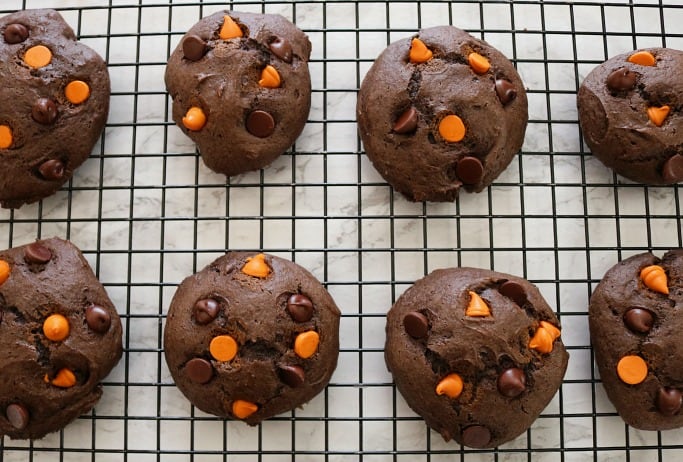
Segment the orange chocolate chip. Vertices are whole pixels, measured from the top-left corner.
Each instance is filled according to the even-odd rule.
[[[242,37],[243,33],[241,29],[237,23],[229,16],[225,14],[224,18],[224,22],[221,28],[219,33],[219,37],[223,40],[227,40],[233,38]]]
[[[541,353],[546,354],[552,352],[554,340],[560,336],[560,330],[553,325],[545,321],[541,321],[539,327],[532,338],[529,343],[529,348],[534,349]]]
[[[651,265],[642,269],[640,273],[640,278],[646,286],[652,290],[665,294],[669,294],[667,275],[662,267],[658,265]]]
[[[13,135],[11,127],[7,125],[0,125],[0,149],[7,149],[12,145],[13,141]]]
[[[490,63],[487,58],[475,52],[473,52],[468,55],[468,62],[473,71],[478,74],[483,74],[487,72],[490,68]]]
[[[228,335],[221,335],[213,338],[209,347],[210,353],[214,359],[224,362],[230,361],[237,355],[238,349],[238,345],[234,338]]]
[[[43,45],[38,45],[30,48],[25,52],[24,57],[24,62],[29,66],[33,68],[40,68],[46,66],[51,63],[52,55],[50,49]]]
[[[654,124],[659,127],[663,125],[664,121],[668,115],[670,111],[670,107],[667,105],[659,107],[651,107],[647,108],[647,114],[650,121]]]
[[[70,329],[68,321],[62,314],[52,314],[44,321],[43,328],[44,335],[50,340],[55,341],[62,341],[68,337]]]
[[[644,359],[636,355],[629,355],[621,358],[617,365],[617,373],[620,379],[627,384],[634,385],[643,382],[647,376],[648,372],[648,368]]]
[[[466,310],[466,316],[473,317],[487,317],[491,316],[490,310],[488,306],[482,298],[476,293],[469,290],[470,300],[469,304]]]
[[[433,56],[433,54],[421,40],[417,38],[413,38],[411,42],[411,46],[409,56],[410,62],[415,64],[422,63],[429,61]]]
[[[245,274],[255,277],[261,278],[265,278],[272,272],[265,260],[265,254],[259,254],[253,257],[247,258],[246,263],[243,267],[241,271]]]
[[[268,88],[279,88],[281,84],[280,76],[277,70],[271,65],[267,65],[263,70],[261,74],[261,78],[258,82],[261,87]]]
[[[58,387],[63,388],[70,388],[76,384],[76,378],[73,372],[68,369],[64,368],[59,370],[54,379],[52,379],[51,384]]]
[[[297,355],[303,359],[307,359],[314,355],[317,351],[319,343],[320,338],[318,333],[314,331],[307,331],[297,335],[294,344],[294,350]]]
[[[656,61],[655,57],[651,53],[647,51],[639,51],[629,56],[628,61],[635,64],[646,66],[654,66]]]
[[[0,260],[0,285],[4,283],[9,277],[11,272],[11,268],[8,262],[4,261],[5,260]]]
[[[74,104],[80,104],[84,102],[89,98],[90,94],[90,88],[88,84],[83,81],[79,80],[74,80],[69,83],[65,88],[65,95],[68,101]]]
[[[232,405],[232,412],[235,417],[239,419],[244,419],[255,413],[258,409],[258,405],[248,401],[242,400],[235,400]]]
[[[557,327],[550,323],[546,321],[540,321],[540,326],[548,332],[553,340],[553,341],[558,338],[560,337],[561,333],[560,329],[557,328]]]
[[[458,374],[452,373],[447,376],[440,381],[437,385],[435,390],[438,395],[445,395],[451,398],[455,398],[459,397],[462,392],[463,388],[463,380]]]
[[[206,116],[201,108],[197,107],[191,107],[186,113],[182,120],[183,125],[189,130],[193,131],[197,131],[201,130],[204,126],[206,122]]]
[[[459,142],[464,138],[466,131],[464,124],[461,118],[456,115],[451,114],[446,116],[440,121],[438,129],[441,136],[446,142]]]

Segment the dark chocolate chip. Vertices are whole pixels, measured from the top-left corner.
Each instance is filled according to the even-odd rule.
[[[505,396],[511,398],[518,396],[526,389],[526,377],[524,371],[518,368],[511,368],[502,372],[498,377],[497,386],[500,393]]]
[[[194,306],[193,312],[195,320],[198,324],[204,325],[209,323],[213,321],[217,316],[219,312],[219,304],[216,300],[209,298],[197,301]]]
[[[509,81],[505,79],[497,79],[495,82],[495,90],[498,97],[501,103],[505,106],[512,102],[517,96],[517,92],[513,84]]]
[[[631,331],[639,333],[646,333],[650,331],[654,322],[654,316],[649,310],[638,307],[634,307],[625,312],[623,318],[624,322]]]
[[[27,408],[21,404],[15,403],[7,406],[6,411],[6,415],[7,419],[13,427],[19,430],[25,429],[29,422],[29,413]]]
[[[52,257],[52,254],[50,250],[42,244],[38,242],[35,242],[25,247],[24,252],[24,259],[30,263],[34,263],[43,264],[49,262]]]
[[[456,168],[456,174],[464,184],[476,184],[481,180],[484,171],[483,166],[480,160],[474,157],[464,157],[458,161]]]
[[[674,415],[678,413],[681,407],[683,395],[678,389],[672,388],[663,388],[665,387],[659,389],[656,400],[656,406],[660,413],[664,415]]]
[[[675,154],[666,161],[663,167],[662,171],[662,175],[664,179],[667,183],[677,183],[683,181],[683,155],[679,154]]]
[[[7,26],[4,32],[4,38],[7,43],[11,44],[15,44],[20,43],[26,40],[29,36],[29,32],[27,28],[21,24],[15,23]]]
[[[305,373],[302,367],[295,365],[284,365],[279,367],[279,374],[282,381],[290,387],[295,388],[302,386],[305,382]]]
[[[487,447],[490,441],[491,437],[490,430],[482,425],[473,425],[468,427],[463,430],[462,435],[463,445],[474,448],[483,448]]]
[[[91,305],[86,310],[85,316],[86,318],[86,322],[90,329],[101,334],[105,333],[109,330],[111,323],[111,317],[108,311],[103,307],[96,305]]]
[[[525,305],[527,301],[526,293],[522,285],[516,282],[512,281],[506,281],[498,287],[498,292],[514,301],[517,305],[521,307]]]
[[[410,107],[410,108],[403,112],[401,116],[397,119],[393,127],[393,131],[400,134],[407,134],[411,133],[415,131],[417,127],[418,115],[417,111],[414,107]]]
[[[47,98],[39,98],[34,104],[32,108],[32,118],[37,122],[44,125],[48,125],[53,124],[57,117],[57,106],[51,99]]]
[[[309,298],[302,294],[293,294],[288,299],[286,309],[293,320],[300,323],[309,321],[312,317],[313,313],[313,304]]]
[[[289,41],[283,38],[277,37],[269,44],[270,51],[279,58],[288,63],[292,63],[292,47]]]
[[[210,362],[201,358],[194,358],[186,363],[185,367],[185,371],[190,380],[195,383],[204,384],[210,381],[213,376],[213,368]]]
[[[607,77],[606,82],[607,87],[613,92],[626,91],[633,89],[636,85],[637,75],[624,67],[613,72]]]
[[[404,328],[409,335],[414,338],[418,339],[426,337],[428,333],[429,326],[427,317],[423,314],[418,312],[410,312],[404,316],[403,322]]]
[[[183,41],[183,53],[185,58],[192,61],[197,61],[201,59],[206,52],[207,48],[207,43],[200,37],[193,34],[186,37]]]
[[[269,136],[273,133],[275,126],[275,121],[270,113],[260,110],[256,110],[247,115],[246,125],[247,131],[253,135],[260,138],[265,138]]]
[[[41,176],[46,180],[51,181],[55,181],[60,180],[64,178],[65,172],[64,164],[60,160],[56,159],[50,159],[41,164],[38,169]]]

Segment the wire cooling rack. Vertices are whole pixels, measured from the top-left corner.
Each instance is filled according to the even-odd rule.
[[[486,461],[683,460],[683,431],[645,432],[625,427],[606,398],[592,361],[586,315],[589,295],[607,268],[631,254],[682,247],[680,186],[644,187],[616,177],[589,154],[580,136],[574,97],[583,76],[606,58],[638,47],[661,46],[683,49],[683,4],[681,0],[634,2],[467,1],[459,2],[282,1],[230,3],[230,9],[284,14],[307,33],[313,44],[312,60],[313,104],[306,129],[292,150],[266,169],[227,180],[205,168],[193,145],[172,122],[163,76],[166,59],[186,30],[200,18],[225,7],[227,3],[149,0],[2,0],[0,14],[24,8],[53,7],[60,11],[82,40],[107,59],[112,80],[111,111],[105,132],[90,158],[60,192],[42,202],[0,214],[0,244],[8,247],[55,235],[73,240],[82,250],[110,294],[124,321],[124,358],[104,383],[104,396],[93,412],[38,442],[0,439],[0,461],[412,461]],[[385,311],[412,282],[435,268],[456,265],[484,267],[525,276],[536,284],[559,314],[571,360],[561,390],[527,433],[494,451],[475,451],[444,441],[411,412],[393,386],[383,361]],[[303,408],[253,427],[216,418],[192,408],[172,383],[162,355],[163,319],[177,283],[227,250],[262,250],[296,260],[324,282],[343,311],[339,366],[327,390]],[[366,159],[356,132],[355,101],[360,82],[374,59],[389,42],[414,34],[417,29],[449,22],[489,41],[514,61],[528,89],[530,118],[524,149],[492,187],[479,194],[464,194],[453,204],[409,203],[389,188]]]

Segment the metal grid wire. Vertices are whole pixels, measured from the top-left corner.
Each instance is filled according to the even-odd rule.
[[[394,2],[338,1],[214,2],[146,0],[2,0],[0,14],[24,8],[57,7],[81,38],[108,60],[112,83],[111,111],[105,132],[91,157],[59,193],[39,203],[0,213],[0,244],[8,247],[55,235],[73,240],[83,251],[123,317],[125,353],[121,362],[104,383],[104,397],[95,409],[61,431],[36,442],[0,439],[0,461],[243,461],[326,460],[352,461],[683,460],[683,431],[645,432],[625,427],[606,398],[592,361],[586,317],[589,294],[609,266],[632,254],[681,247],[681,187],[643,187],[618,178],[590,156],[579,134],[574,96],[585,74],[608,57],[639,47],[662,46],[683,49],[683,4],[681,0],[634,2],[467,1],[450,3],[438,1]],[[383,361],[385,311],[412,282],[435,268],[457,265],[483,267],[521,275],[536,283],[559,314],[571,359],[562,388],[532,428],[519,438],[493,451],[475,451],[444,441],[411,412],[393,386]],[[163,361],[162,330],[166,311],[177,284],[227,250],[262,250],[296,260],[323,281],[343,311],[339,366],[327,390],[302,409],[275,418],[256,427],[219,419],[194,409],[176,389]],[[453,204],[410,203],[390,190],[365,158],[356,131],[354,108],[358,87],[373,60],[389,42],[413,34],[417,29],[447,23],[454,24],[495,45],[514,62],[528,87],[530,119],[523,151],[490,188],[479,194],[464,194]],[[293,149],[267,169],[226,180],[205,168],[193,145],[170,120],[170,105],[163,83],[164,63],[184,32],[198,19],[226,6],[239,10],[280,13],[294,21],[312,40],[313,106],[306,129]]]

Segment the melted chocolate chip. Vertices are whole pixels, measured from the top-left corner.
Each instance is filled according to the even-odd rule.
[[[29,36],[29,32],[27,28],[21,24],[15,23],[7,26],[4,32],[4,38],[7,43],[12,44],[17,44],[22,42],[26,40]]]
[[[42,244],[38,242],[35,242],[25,247],[24,252],[24,257],[27,262],[32,263],[44,264],[50,261],[52,257],[52,254],[50,250]]]
[[[665,387],[659,389],[656,399],[656,406],[660,413],[664,415],[674,415],[678,413],[681,407],[683,395],[678,389],[672,388],[663,388]]]
[[[25,429],[29,422],[29,413],[27,408],[21,404],[15,403],[7,406],[6,411],[6,415],[7,419],[13,427],[19,430]]]
[[[667,183],[677,183],[683,181],[683,155],[677,154],[668,159],[665,163],[662,170],[662,176]]]
[[[512,281],[505,281],[498,289],[499,293],[509,298],[515,302],[518,306],[522,307],[527,303],[527,299],[525,290],[522,285],[516,282]]]
[[[517,96],[517,92],[513,84],[509,81],[505,79],[497,79],[495,82],[495,90],[498,97],[501,103],[505,106],[512,102]]]
[[[37,122],[44,125],[48,125],[53,124],[57,117],[57,106],[51,99],[47,98],[39,98],[34,104],[32,108],[32,118]]]
[[[267,112],[259,110],[255,110],[247,116],[246,125],[247,131],[253,135],[260,138],[265,138],[269,136],[273,133],[275,126],[275,122],[271,114]]]
[[[301,323],[309,321],[312,317],[313,313],[313,304],[309,298],[302,294],[293,294],[288,298],[286,307],[287,311],[294,321]]]
[[[193,34],[186,37],[183,41],[183,53],[185,58],[192,61],[197,61],[201,59],[206,52],[207,48],[207,43],[200,37]]]
[[[491,438],[490,430],[482,425],[473,425],[468,427],[463,430],[462,435],[463,445],[474,448],[482,448],[486,447],[489,443]]]
[[[284,365],[279,367],[279,375],[282,381],[287,385],[293,388],[301,387],[305,382],[305,373],[302,367],[295,365]]]
[[[414,338],[418,339],[426,337],[428,333],[429,326],[427,317],[423,314],[418,312],[411,312],[406,314],[403,320],[404,328],[409,335]]]
[[[283,38],[277,37],[269,44],[270,51],[279,58],[288,63],[292,63],[292,47],[289,41]]]
[[[476,184],[481,180],[484,171],[483,166],[480,160],[474,157],[464,157],[458,161],[456,168],[456,174],[464,184]]]
[[[633,307],[626,311],[623,317],[624,322],[631,331],[639,333],[646,333],[650,331],[654,322],[654,316],[649,310],[637,307]]]
[[[498,377],[497,386],[500,393],[507,397],[513,398],[521,394],[526,388],[526,377],[524,371],[518,368],[511,368],[502,372]]]
[[[64,178],[65,172],[64,164],[60,160],[56,159],[49,159],[39,166],[38,170],[41,176],[46,180],[51,181],[55,181],[60,180]]]
[[[213,368],[210,362],[201,358],[194,358],[186,363],[184,371],[192,382],[200,384],[204,384],[210,381],[213,376]]]
[[[403,112],[401,116],[395,121],[393,128],[393,132],[401,134],[407,134],[411,133],[415,131],[417,127],[418,115],[417,111],[414,107],[410,107],[410,108]]]
[[[111,323],[111,317],[108,311],[103,307],[96,305],[91,305],[86,310],[85,316],[88,327],[95,332],[102,334],[107,332],[109,330]]]
[[[217,316],[219,312],[219,304],[216,300],[209,298],[197,301],[194,306],[193,311],[194,317],[196,322],[201,325],[205,325],[213,321]]]
[[[606,82],[608,89],[615,92],[632,90],[636,85],[637,75],[624,67],[613,72],[607,77]]]

